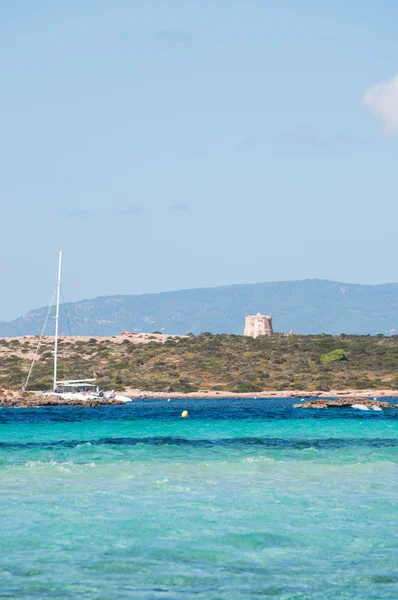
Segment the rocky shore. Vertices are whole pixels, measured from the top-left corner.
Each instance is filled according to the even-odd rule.
[[[380,401],[383,398],[398,398],[398,392],[391,390],[332,390],[328,392],[316,391],[267,391],[255,393],[234,393],[214,391],[204,391],[188,393],[172,393],[144,391],[135,389],[128,389],[122,394],[132,399],[171,399],[206,398],[210,399],[225,398],[261,398],[265,400],[275,398],[299,399],[307,400],[293,406],[303,408],[326,408],[330,406],[349,406],[356,403],[377,405],[383,407],[391,406],[397,409],[398,405]],[[84,407],[95,407],[107,405],[125,404],[120,400],[95,398],[88,400],[77,400],[63,399],[55,395],[46,395],[38,393],[0,389],[0,407],[31,407],[68,405]]]
[[[116,399],[101,399],[97,398],[88,400],[83,400],[75,399],[74,401],[63,399],[56,395],[47,395],[35,393],[9,390],[0,390],[0,407],[4,407],[27,408],[45,406],[53,406],[70,405],[80,407],[96,407],[106,405],[124,404],[124,402]]]
[[[294,408],[307,408],[324,409],[329,407],[336,408],[344,408],[359,404],[370,407],[391,408],[398,409],[398,404],[389,403],[385,401],[371,400],[367,398],[349,397],[344,398],[338,398],[334,400],[324,400],[320,399],[312,400],[298,404],[293,404]]]

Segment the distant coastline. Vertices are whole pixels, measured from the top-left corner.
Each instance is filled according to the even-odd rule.
[[[367,285],[344,283],[326,280],[311,279],[309,280],[269,282],[183,290],[155,294],[106,296],[66,303],[66,307],[71,333],[81,336],[113,336],[124,330],[144,332],[156,330],[181,335],[191,332],[198,335],[202,332],[242,334],[245,322],[245,315],[255,314],[259,311],[273,316],[274,330],[287,333],[291,331],[314,335],[325,333],[336,335],[344,332],[362,335],[383,333],[387,335],[395,334],[398,320],[398,283],[378,285]],[[38,307],[19,317],[6,322],[0,320],[0,336],[40,335],[48,310],[47,306]],[[64,335],[69,334],[69,328],[63,317],[60,333]]]

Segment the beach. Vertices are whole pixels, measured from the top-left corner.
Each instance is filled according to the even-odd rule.
[[[286,391],[270,390],[256,392],[255,397],[259,399],[286,398],[325,398],[350,397],[359,399],[362,398],[389,398],[394,397],[398,398],[398,390],[384,389],[377,390],[373,389],[364,390],[350,389],[339,390],[322,391],[294,390]],[[129,398],[159,398],[159,399],[172,397],[179,398],[252,398],[254,393],[236,393],[208,390],[203,390],[198,392],[182,393],[170,393],[145,391],[129,388],[124,392]]]
[[[42,393],[26,392],[19,390],[0,389],[0,406],[17,406],[21,407],[59,405],[80,406],[105,406],[111,404],[124,404],[121,400],[89,397],[85,400],[65,399],[55,395],[43,395]],[[380,400],[386,398],[398,398],[398,394],[391,390],[349,390],[332,390],[327,392],[299,390],[289,391],[265,391],[256,393],[256,399],[272,400],[276,398],[309,400],[314,399],[347,399],[353,402],[368,399]],[[236,393],[205,391],[185,393],[177,392],[171,393],[146,391],[130,388],[122,392],[124,396],[133,400],[146,399],[203,399],[213,400],[222,399],[237,399],[252,398],[254,394],[246,393]]]

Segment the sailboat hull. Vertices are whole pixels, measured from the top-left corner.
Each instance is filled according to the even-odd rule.
[[[86,401],[88,402],[94,400],[106,401],[107,399],[127,403],[132,401],[131,398],[121,395],[106,393],[102,396],[98,394],[79,392],[68,392],[60,393],[50,391],[52,392],[44,392],[44,395],[56,396],[64,400],[72,402],[77,400],[78,402]]]

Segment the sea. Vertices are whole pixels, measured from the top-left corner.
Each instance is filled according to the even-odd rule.
[[[136,400],[127,405],[92,408],[64,407],[0,409],[0,599],[168,599],[245,600],[265,598],[291,600],[396,600],[398,596],[398,409],[362,412],[351,408],[305,409],[292,408],[297,399],[232,399]],[[188,418],[181,418],[182,410],[188,410]]]

